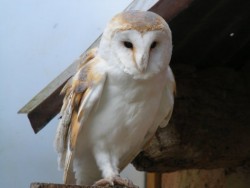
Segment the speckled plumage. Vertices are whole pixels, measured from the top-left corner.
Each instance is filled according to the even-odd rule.
[[[142,150],[152,137],[159,126],[164,126],[168,123],[173,109],[175,84],[174,78],[169,65],[172,51],[171,32],[166,22],[159,16],[151,12],[135,11],[117,14],[110,22],[104,32],[98,49],[91,50],[82,61],[77,73],[65,86],[62,92],[65,94],[64,102],[61,111],[62,117],[58,126],[55,142],[56,148],[59,155],[59,165],[64,171],[64,179],[65,183],[88,185],[97,182],[98,185],[117,183],[119,172]]]

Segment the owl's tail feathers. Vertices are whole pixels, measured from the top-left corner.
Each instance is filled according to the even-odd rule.
[[[71,151],[67,151],[66,155],[65,156],[65,160],[64,173],[63,180],[65,184],[76,184],[75,173],[73,170],[73,153]]]
[[[61,120],[58,126],[57,133],[56,131],[56,136],[54,141],[54,145],[55,149],[58,154],[58,166],[59,170],[63,170],[65,166],[66,157],[67,153],[67,143],[66,139],[68,130],[67,126],[64,126],[63,120]]]
[[[64,171],[63,180],[65,184],[76,184],[75,174],[73,170],[73,154],[71,150],[67,147],[68,143],[69,145],[67,137],[68,133],[68,129],[69,121],[68,123],[64,117],[65,117],[64,115],[62,119],[61,119],[57,130],[55,139],[54,144],[56,150],[58,154],[58,166],[59,170],[63,170]]]
[[[73,156],[72,150],[71,152],[69,148],[61,147],[65,144],[57,144],[61,142],[63,141],[61,139],[56,139],[55,142],[55,146],[56,150],[58,153],[58,168],[59,170],[63,170],[63,180],[65,184],[76,184],[75,174],[73,170]],[[56,137],[57,138],[59,137],[60,138],[58,135],[60,135],[60,132]]]

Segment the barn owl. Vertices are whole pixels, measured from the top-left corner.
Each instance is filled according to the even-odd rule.
[[[61,112],[61,119],[59,123],[56,135],[55,142],[56,149],[59,155],[58,159],[59,165],[64,171],[64,180],[65,184],[94,185],[104,186],[118,184],[126,186],[132,186],[133,182],[119,176],[120,171],[133,160],[136,155],[144,148],[153,136],[157,128],[167,125],[172,113],[174,101],[175,80],[172,72],[169,66],[172,52],[172,40],[171,32],[167,23],[158,15],[152,12],[144,11],[128,11],[116,15],[108,24],[103,34],[98,48],[92,50],[83,58],[76,74],[67,82],[62,91],[65,95]]]

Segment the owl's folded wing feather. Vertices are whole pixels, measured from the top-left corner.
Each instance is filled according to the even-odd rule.
[[[93,68],[95,64],[100,63],[98,58],[95,58],[95,51],[91,51],[83,60],[79,67],[78,71],[67,83],[64,87],[62,91],[65,95],[62,108],[61,109],[61,119],[59,123],[56,135],[55,142],[55,146],[58,153],[58,163],[60,168],[64,170],[64,178],[65,182],[70,183],[74,183],[72,179],[73,177],[72,156],[74,152],[74,149],[79,131],[84,122],[93,108],[99,101],[106,78],[105,74],[97,73]]]
[[[164,107],[165,106],[160,107],[159,112],[160,110],[159,114],[163,113],[164,114],[165,112],[165,115],[162,116],[165,118],[159,118],[160,121],[158,126],[162,128],[167,126],[170,119],[172,115],[174,103],[174,97],[176,93],[176,85],[174,76],[172,71],[169,66],[168,68],[167,73],[167,79],[168,79],[163,95],[162,99],[162,103],[160,103],[166,106]]]

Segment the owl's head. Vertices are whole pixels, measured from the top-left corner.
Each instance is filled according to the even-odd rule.
[[[163,18],[153,12],[139,11],[130,11],[128,12],[124,12],[117,15],[110,21],[105,30],[102,37],[99,49],[100,54],[107,62],[119,67],[125,72],[137,79],[145,79],[154,75],[167,68],[171,58],[172,50],[172,41],[171,32],[168,25]]]

